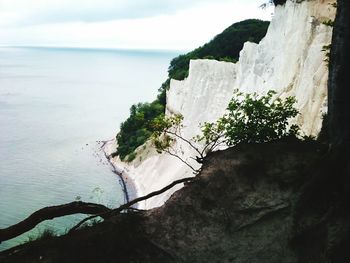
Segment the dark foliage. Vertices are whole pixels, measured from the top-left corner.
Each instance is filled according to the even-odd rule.
[[[280,5],[284,5],[285,4],[287,0],[273,0],[274,5],[277,5],[275,6]]]
[[[220,60],[232,62],[236,62],[239,57],[239,52],[242,50],[244,43],[248,41],[258,43],[266,34],[269,23],[270,22],[253,19],[249,19],[232,25],[226,29],[212,40],[206,44],[186,54],[178,56],[171,61],[169,68],[169,78],[181,80],[188,76],[189,62],[192,59],[204,59],[204,58]]]
[[[128,156],[127,160],[131,162],[136,155],[132,154],[137,147],[145,143],[145,142],[151,135],[148,126],[149,121],[152,120],[164,112],[164,106],[157,100],[153,101],[155,102],[149,103],[141,103],[131,106],[130,111],[130,116],[126,121],[121,124],[120,131],[117,136],[118,148],[117,153],[123,161],[127,155]]]
[[[264,9],[265,8],[266,8],[271,5],[277,6],[278,5],[283,5],[288,1],[286,0],[269,0],[267,1],[260,6],[260,7]]]

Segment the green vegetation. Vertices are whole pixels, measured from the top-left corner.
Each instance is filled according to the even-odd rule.
[[[181,139],[184,138],[180,135],[180,131],[183,127],[182,123],[183,117],[181,114],[176,114],[172,116],[168,117],[163,114],[153,120],[151,124],[152,132],[153,130],[152,137],[152,141],[158,153],[162,153],[163,151],[167,151],[168,149],[176,138],[177,137]]]
[[[329,19],[329,20],[322,22],[322,24],[323,24],[330,27],[334,27],[334,20]]]
[[[251,19],[233,24],[212,40],[203,46],[196,49],[186,54],[178,56],[171,61],[169,68],[169,78],[180,80],[182,80],[188,76],[189,62],[192,59],[213,59],[231,62],[236,62],[239,58],[239,52],[242,50],[244,43],[248,41],[258,43],[266,34],[269,22],[259,20]]]
[[[226,145],[231,146],[241,143],[261,143],[275,140],[290,136],[296,136],[299,132],[298,126],[294,125],[289,126],[290,119],[297,116],[298,110],[293,106],[296,102],[295,97],[288,97],[283,100],[280,98],[274,98],[276,91],[270,91],[264,96],[259,97],[256,93],[250,94],[244,94],[237,91],[227,107],[228,112],[215,123],[204,123],[202,130],[203,136],[198,139],[209,143],[223,137]]]
[[[180,140],[188,144],[191,148],[195,150],[197,156],[194,158],[197,162],[201,163],[206,155],[214,150],[221,145],[232,146],[241,143],[260,143],[267,142],[291,136],[296,137],[299,132],[298,126],[289,124],[290,119],[297,116],[298,111],[294,106],[297,100],[293,97],[288,97],[283,100],[280,98],[275,98],[276,92],[270,91],[264,96],[259,96],[255,93],[251,94],[244,94],[236,91],[227,108],[227,113],[213,123],[205,123],[201,126],[202,134],[193,138],[184,138],[181,133],[183,116],[179,115],[175,115],[168,117],[162,115],[153,120],[151,126],[153,130],[152,139],[153,144],[159,153],[165,152],[177,158],[191,168],[196,174],[199,170],[194,168],[176,147],[173,147],[175,141]],[[199,141],[203,144],[203,148],[197,147]]]
[[[133,153],[136,148],[144,143],[150,137],[152,133],[149,129],[149,122],[158,116],[164,113],[164,106],[156,99],[153,103],[141,103],[134,105],[130,108],[130,115],[128,119],[121,124],[120,131],[117,136],[117,140],[118,144],[117,153],[120,157],[122,161],[126,158],[127,161],[131,161],[137,156]]]
[[[170,79],[182,80],[188,76],[189,62],[192,59],[214,59],[222,61],[235,62],[239,59],[239,53],[243,47],[243,44],[247,41],[258,43],[265,35],[270,22],[260,20],[250,19],[232,25],[225,30],[208,43],[186,54],[178,56],[171,61],[168,71],[168,79],[163,83],[159,89],[159,93],[156,100],[151,103],[140,103],[132,106],[130,110],[130,115],[126,121],[121,124],[120,131],[117,136],[118,147],[116,154],[120,156],[121,160],[132,161],[136,156],[134,152],[137,147],[145,143],[150,137],[152,133],[150,126],[150,122],[160,115],[164,113],[166,101],[166,91],[169,87],[170,83]]]

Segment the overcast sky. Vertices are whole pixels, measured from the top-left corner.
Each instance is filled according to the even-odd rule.
[[[272,8],[263,10],[259,7],[265,0],[0,0],[0,45],[52,46],[88,47],[144,49],[159,49],[190,50],[204,43],[233,23],[249,18],[271,19]]]

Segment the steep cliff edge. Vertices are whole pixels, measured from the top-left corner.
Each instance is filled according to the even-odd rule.
[[[335,0],[317,0],[313,1],[287,1],[285,5],[278,5],[266,36],[259,44],[247,42],[240,54],[239,62],[235,64],[210,60],[191,60],[188,78],[183,81],[172,80],[167,96],[166,114],[181,113],[184,117],[184,128],[183,133],[185,137],[190,138],[199,133],[199,124],[208,121],[214,121],[223,114],[234,90],[238,89],[244,92],[255,92],[262,94],[272,89],[277,91],[279,96],[284,97],[291,95],[297,97],[300,114],[296,121],[306,135],[315,135],[320,131],[322,120],[322,114],[326,111],[328,67],[325,61],[325,54],[322,50],[323,46],[328,45],[331,41],[332,28],[321,23],[334,18],[335,8],[331,5]],[[177,179],[191,175],[192,171],[186,166],[172,157],[165,154],[158,155],[154,149],[147,144],[138,148],[138,158],[129,164],[121,162],[118,158],[114,159],[115,164],[127,173],[135,182],[139,194],[145,194],[156,190]],[[161,196],[148,200],[140,205],[141,208],[150,208],[162,205],[177,188]],[[199,165],[188,158],[194,153],[186,144],[178,142],[176,146],[192,165]],[[116,147],[112,143],[108,146],[110,154]]]

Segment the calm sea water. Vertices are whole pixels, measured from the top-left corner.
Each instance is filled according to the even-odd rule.
[[[79,199],[89,202],[98,202],[114,208],[125,201],[118,177],[113,174],[100,153],[97,141],[114,138],[121,122],[127,117],[131,104],[141,101],[150,101],[155,98],[157,89],[165,78],[170,59],[178,54],[167,52],[152,52],[130,51],[38,48],[0,48],[0,229],[9,226],[21,220],[42,207],[70,202]],[[48,227],[61,234],[81,219],[81,216],[69,216],[40,224],[35,230],[0,245],[0,251],[26,241],[29,236],[34,236]]]

